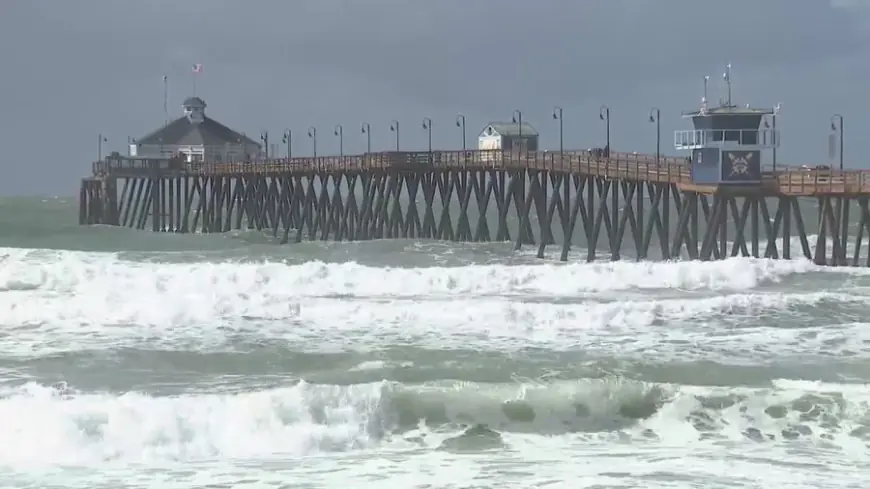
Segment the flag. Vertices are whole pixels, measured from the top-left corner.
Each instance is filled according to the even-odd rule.
[[[200,73],[202,70],[202,64],[195,64],[193,65],[192,66],[192,72],[195,73]]]

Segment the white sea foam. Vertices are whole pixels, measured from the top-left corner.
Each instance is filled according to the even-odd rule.
[[[765,282],[776,282],[795,274],[825,270],[804,260],[733,259],[707,262],[624,262],[581,264],[501,265],[475,265],[460,267],[397,268],[364,266],[354,263],[333,264],[314,261],[296,265],[277,263],[216,263],[164,264],[118,260],[113,255],[7,249],[1,252],[0,290],[34,290],[59,293],[102,293],[131,291],[175,294],[178,298],[199,299],[209,293],[217,295],[228,290],[241,294],[257,292],[286,294],[287,298],[333,295],[368,296],[432,296],[545,294],[551,296],[569,296],[582,293],[636,289],[747,290]]]
[[[191,394],[173,397],[153,397],[139,393],[113,394],[81,393],[31,383],[0,393],[0,418],[14,421],[0,424],[0,466],[23,470],[55,465],[100,466],[107,464],[161,464],[253,459],[265,461],[310,454],[353,451],[379,446],[402,448],[418,444],[433,448],[459,433],[469,424],[483,423],[504,433],[548,433],[565,436],[570,443],[606,443],[622,437],[666,446],[695,447],[712,450],[724,442],[753,440],[768,447],[794,448],[817,446],[836,450],[840,457],[861,459],[870,436],[870,396],[865,386],[779,381],[769,388],[722,388],[646,384],[619,380],[593,380],[535,384],[484,384],[443,382],[412,386],[384,383],[343,386],[299,384],[284,388],[237,394]]]
[[[0,391],[0,419],[15,421],[0,424],[0,478],[12,485],[83,487],[278,487],[285,485],[334,486],[338,479],[366,487],[470,487],[491,472],[501,487],[621,485],[645,486],[706,483],[709,487],[767,487],[773,479],[782,487],[831,487],[819,463],[837,470],[836,484],[860,483],[868,470],[867,447],[870,442],[870,400],[866,386],[779,381],[766,388],[653,385],[624,381],[580,380],[549,383],[483,384],[448,382],[412,386],[384,382],[349,386],[301,384],[242,392],[197,392],[194,385],[177,396],[157,397],[143,393],[83,392],[32,383]],[[805,261],[737,259],[718,262],[479,265],[456,267],[378,268],[352,263],[154,263],[125,260],[111,254],[0,248],[0,353],[21,358],[54,352],[125,347],[224,351],[243,341],[285,341],[310,352],[320,348],[362,349],[407,344],[511,351],[530,346],[669,360],[770,363],[791,355],[870,357],[870,330],[859,313],[868,293],[860,270],[819,268]],[[484,423],[497,428],[509,449],[457,455],[446,446],[464,435],[459,423]],[[375,359],[352,366],[351,371],[377,370],[384,365]],[[770,316],[786,322],[788,327],[763,327],[757,319]],[[826,309],[825,322],[809,322],[806,311]],[[806,282],[824,281],[824,289],[807,290]]]
[[[12,333],[0,339],[0,350],[9,355],[27,356],[88,348],[229,349],[240,338],[278,340],[311,348],[366,348],[405,344],[439,347],[470,347],[511,350],[530,346],[607,351],[615,347],[624,355],[662,355],[667,358],[740,358],[749,355],[803,353],[819,348],[819,337],[828,337],[825,353],[849,350],[868,355],[865,327],[847,326],[831,329],[825,324],[801,324],[801,317],[793,318],[798,328],[740,328],[741,321],[774,313],[783,314],[811,306],[829,306],[833,322],[854,323],[860,318],[843,317],[836,307],[866,301],[853,290],[822,292],[780,292],[758,288],[810,272],[828,271],[807,262],[743,259],[701,263],[596,263],[592,264],[402,268],[374,268],[356,264],[210,263],[167,264],[121,260],[110,254],[6,249],[0,270],[0,323]],[[670,294],[658,299],[638,292],[653,289]]]
[[[263,311],[258,316],[269,320],[240,319],[239,312],[194,311],[169,304],[161,309],[135,308],[76,310],[41,308],[18,309],[19,314],[6,320],[14,334],[0,339],[0,348],[6,355],[27,356],[77,350],[134,347],[147,349],[224,351],[244,347],[244,341],[279,341],[309,351],[374,349],[396,345],[411,345],[435,348],[471,348],[512,351],[529,347],[608,353],[615,350],[624,356],[655,357],[664,360],[713,360],[726,362],[767,361],[787,355],[834,355],[850,352],[851,356],[870,357],[870,329],[863,323],[838,324],[836,308],[865,303],[866,297],[822,292],[799,294],[736,294],[688,300],[681,299],[564,303],[519,302],[496,298],[446,301],[388,301],[312,299],[291,313],[283,304]],[[744,328],[745,321],[774,314],[787,315],[821,303],[832,309],[831,322],[820,323],[795,313],[791,316],[792,328],[760,327]]]

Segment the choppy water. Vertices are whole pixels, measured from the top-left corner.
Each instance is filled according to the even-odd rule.
[[[158,234],[75,226],[76,203],[70,200],[1,199],[0,208],[0,475],[3,487],[470,488],[582,487],[775,488],[863,487],[870,470],[870,328],[870,271],[821,268],[804,261],[740,259],[706,263],[556,263],[514,253],[510,244],[469,245],[405,241],[275,246],[259,232],[207,236]]]

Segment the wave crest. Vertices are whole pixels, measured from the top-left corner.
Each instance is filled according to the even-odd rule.
[[[237,294],[284,294],[287,298],[337,296],[374,297],[412,297],[425,296],[542,294],[550,297],[569,296],[585,293],[637,289],[746,290],[767,282],[777,282],[786,276],[824,269],[802,259],[794,261],[738,258],[712,262],[623,262],[520,265],[472,265],[460,267],[432,267],[410,268],[371,267],[352,262],[341,263],[307,262],[302,264],[233,262],[169,264],[121,260],[111,254],[40,250],[7,249],[0,249],[0,290],[35,290],[67,293],[104,294],[121,294],[128,290],[139,295],[172,295],[178,297],[200,297],[205,292],[233,291]]]
[[[140,462],[226,458],[275,458],[324,451],[344,451],[382,443],[439,443],[476,426],[503,433],[529,432],[586,437],[590,442],[602,437],[658,438],[687,444],[733,439],[781,443],[807,442],[843,446],[870,441],[870,396],[863,390],[835,384],[821,386],[780,383],[768,389],[706,388],[651,384],[615,379],[565,381],[543,384],[484,384],[449,382],[413,386],[385,382],[344,386],[298,383],[290,387],[255,392],[154,397],[136,392],[119,395],[78,393],[70,389],[29,384],[4,391],[0,397],[0,416],[14,422],[0,424],[0,464],[99,464],[109,460]]]

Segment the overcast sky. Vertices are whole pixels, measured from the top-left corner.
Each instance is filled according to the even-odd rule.
[[[611,107],[614,150],[655,152],[655,130],[646,120],[652,105],[662,109],[663,144],[672,154],[672,130],[687,127],[679,112],[699,107],[703,75],[711,75],[711,100],[724,93],[722,75],[725,63],[732,62],[735,102],[769,107],[781,102],[782,163],[826,163],[830,116],[837,111],[846,117],[846,165],[870,168],[861,156],[863,130],[869,122],[867,94],[870,76],[870,2],[863,0],[445,0],[1,0],[0,5],[0,142],[3,148],[0,194],[73,195],[97,154],[98,133],[108,138],[103,151],[124,151],[127,136],[142,136],[163,123],[163,74],[170,77],[170,117],[180,116],[180,102],[192,92],[191,65],[203,63],[196,92],[208,102],[207,115],[254,137],[267,129],[276,143],[286,127],[296,132],[294,154],[310,154],[311,144],[305,133],[310,124],[319,128],[318,153],[338,152],[333,126],[343,124],[346,153],[365,150],[360,122],[371,123],[375,148],[392,148],[391,119],[401,120],[402,147],[426,148],[422,117],[432,117],[436,147],[458,147],[462,141],[454,120],[459,112],[467,116],[470,145],[487,120],[509,120],[515,108],[541,132],[541,145],[558,148],[558,125],[551,117],[553,105],[564,107],[566,148],[583,148],[602,144],[604,129],[597,112],[603,103]]]

